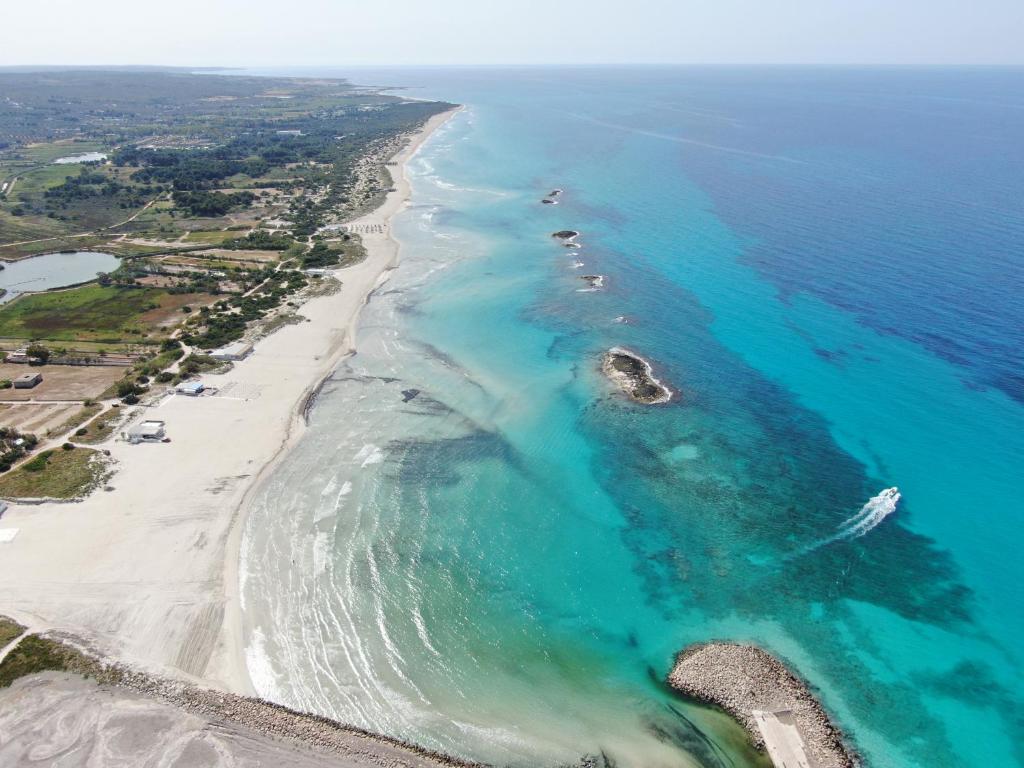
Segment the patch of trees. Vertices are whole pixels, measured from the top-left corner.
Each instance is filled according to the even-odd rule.
[[[26,348],[25,352],[29,359],[31,364],[40,365],[45,365],[49,360],[51,356],[51,351],[43,345],[38,343],[33,343]]]
[[[209,191],[179,191],[174,192],[173,197],[174,204],[179,208],[187,212],[190,216],[201,217],[218,217],[224,215],[233,209],[250,205],[254,199],[254,195],[249,192],[242,192],[231,194]]]
[[[144,183],[166,183],[178,190],[193,190],[206,188],[214,183],[238,174],[244,174],[255,177],[265,174],[269,169],[269,164],[258,158],[243,158],[229,148],[213,150],[178,150],[144,149],[129,147],[119,151],[114,155],[113,162],[118,165],[139,167],[132,175],[133,180]]]
[[[249,322],[262,318],[271,310],[279,306],[287,296],[307,284],[305,276],[295,271],[275,271],[267,269],[260,272],[263,282],[258,290],[246,296],[236,295],[224,303],[218,302],[215,306],[219,312],[203,311],[200,332],[184,334],[181,338],[190,345],[207,349],[219,347],[239,339],[244,335]]]
[[[301,256],[301,261],[303,268],[319,268],[337,265],[341,260],[341,256],[345,251],[335,248],[331,248],[321,242],[317,242],[311,249]]]
[[[65,206],[75,202],[99,197],[108,198],[118,198],[123,208],[141,205],[158,191],[149,186],[136,187],[125,185],[103,173],[83,167],[77,176],[68,176],[62,184],[47,189],[44,194],[46,201],[53,205]]]
[[[11,427],[0,427],[0,472],[7,472],[13,464],[35,448],[38,443],[38,438],[33,434],[22,433]]]
[[[223,241],[218,247],[233,250],[262,250],[285,251],[294,245],[295,241],[287,235],[275,234],[262,230],[257,230],[243,237]]]

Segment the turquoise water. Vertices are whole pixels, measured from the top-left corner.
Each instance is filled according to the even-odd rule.
[[[1008,766],[1022,763],[1020,500],[1024,487],[1022,159],[1024,80],[1018,71],[578,70],[358,72],[357,82],[423,86],[412,93],[467,105],[413,160],[414,201],[395,223],[404,260],[362,315],[358,353],[331,376],[304,439],[259,492],[245,533],[243,594],[250,670],[263,695],[455,753],[500,764],[553,765],[602,754],[617,765],[760,765],[727,719],[672,697],[661,684],[675,652],[688,643],[718,638],[757,642],[785,658],[807,677],[872,766]],[[641,352],[677,394],[665,407],[626,403],[602,378],[599,355],[616,344]],[[564,227],[582,231],[580,250],[565,249],[548,235]],[[868,501],[892,485],[903,495],[892,514]],[[585,293],[581,273],[606,275],[604,289]],[[565,189],[556,207],[538,203],[553,188]]]

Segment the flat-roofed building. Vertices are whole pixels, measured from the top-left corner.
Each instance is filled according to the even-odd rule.
[[[36,372],[22,374],[13,380],[13,384],[14,388],[23,389],[29,389],[33,388],[43,381],[42,373]]]
[[[191,396],[198,396],[204,392],[206,386],[200,381],[190,381],[180,383],[176,388],[176,393]]]
[[[135,444],[142,442],[158,442],[164,439],[165,435],[165,422],[157,420],[145,420],[129,429],[124,435],[128,442]]]
[[[226,361],[237,361],[245,359],[253,350],[252,345],[242,341],[237,341],[210,352],[210,356],[217,360]]]

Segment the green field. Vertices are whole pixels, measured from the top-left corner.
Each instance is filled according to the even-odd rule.
[[[6,617],[0,615],[0,648],[7,645],[25,631],[25,627]]]
[[[73,289],[26,295],[0,308],[0,337],[70,341],[87,340],[115,342],[133,337],[137,339],[153,329],[153,317],[141,318],[145,314],[151,315],[167,304],[168,292],[157,288],[125,288],[90,284]]]
[[[189,243],[206,244],[218,244],[226,240],[233,239],[245,234],[245,230],[228,230],[198,231],[190,231],[185,238],[185,242]]]
[[[6,197],[6,202],[15,203],[21,201],[28,197],[36,197],[46,190],[61,184],[70,176],[77,176],[82,165],[78,164],[58,165],[51,164],[35,168],[18,174],[17,180],[13,188]]]

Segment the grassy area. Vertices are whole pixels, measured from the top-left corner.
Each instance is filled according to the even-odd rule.
[[[189,243],[219,244],[223,241],[239,237],[240,231],[224,230],[216,230],[214,231],[192,231],[187,234],[185,241]]]
[[[8,687],[17,679],[36,673],[46,671],[67,671],[87,675],[96,672],[96,663],[71,647],[57,641],[35,635],[28,635],[0,663],[0,687]]]
[[[16,470],[0,477],[0,497],[13,498],[47,498],[70,499],[86,495],[103,482],[109,474],[108,463],[100,452],[85,448],[76,448],[71,450],[58,449],[42,452]]]
[[[90,141],[57,141],[27,145],[21,148],[15,153],[15,157],[26,162],[36,164],[44,164],[51,163],[57,159],[102,150],[102,144]]]
[[[0,244],[0,258],[11,260],[65,250],[117,252],[107,249],[111,242],[109,238],[98,235],[72,236],[63,236],[61,228],[49,233],[47,238],[37,242],[24,243],[20,245],[6,244]],[[4,222],[8,220],[20,221],[23,219],[4,218],[5,214],[0,210],[0,236],[6,237],[8,233]],[[42,237],[38,232],[31,232],[35,237]],[[12,239],[30,239],[18,237]],[[60,222],[52,222],[56,225]]]
[[[135,339],[141,340],[167,320],[167,313],[189,302],[202,303],[202,298],[185,294],[171,294],[160,288],[127,288],[89,284],[78,288],[23,296],[0,308],[0,337],[70,341],[85,340],[114,343]]]
[[[3,648],[21,634],[26,629],[22,625],[6,617],[0,616],[0,648]]]
[[[13,203],[19,202],[27,198],[37,197],[48,189],[55,187],[63,183],[67,177],[77,175],[82,166],[78,164],[65,164],[61,165],[46,165],[28,170],[19,175],[13,189],[7,197],[7,201]]]
[[[55,428],[47,430],[47,437],[54,437],[68,432],[78,427],[97,414],[103,407],[98,404],[91,404],[84,407],[62,424]]]
[[[0,242],[0,256],[7,258],[12,258],[23,255],[22,247],[11,243],[34,240],[61,236],[68,233],[69,228],[64,222],[44,216],[27,215],[23,216],[14,216],[10,211],[0,208]],[[51,245],[49,250],[60,250],[63,246],[55,246]]]
[[[73,438],[75,442],[86,444],[95,444],[103,442],[115,434],[119,426],[125,422],[132,411],[125,407],[108,409],[83,427],[86,431],[82,435],[76,434]]]

